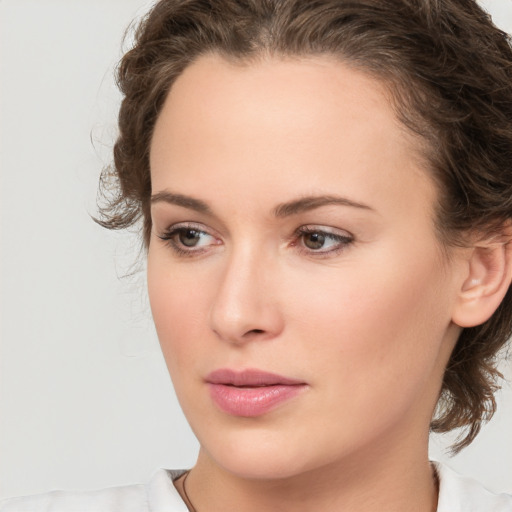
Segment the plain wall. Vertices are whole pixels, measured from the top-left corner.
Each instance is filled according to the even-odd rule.
[[[0,0],[0,105],[1,225],[0,490],[1,497],[42,492],[54,489],[86,489],[145,481],[157,467],[182,468],[193,465],[198,446],[179,408],[156,339],[145,290],[144,265],[130,278],[120,279],[137,259],[139,245],[133,235],[107,232],[92,222],[99,171],[111,160],[110,151],[116,132],[116,109],[120,98],[113,82],[113,68],[121,54],[122,32],[133,18],[142,14],[150,3],[139,0]],[[459,472],[474,476],[492,489],[512,491],[512,390],[507,385],[499,396],[499,412],[471,447],[449,462]],[[500,26],[512,33],[512,0],[487,0],[486,4]],[[433,441],[432,457],[447,460],[442,451],[450,437]],[[503,370],[512,378],[509,365]]]

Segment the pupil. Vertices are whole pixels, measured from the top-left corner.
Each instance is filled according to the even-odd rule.
[[[192,247],[196,245],[198,242],[200,237],[199,236],[199,232],[196,230],[192,229],[189,229],[182,231],[179,235],[180,242],[184,245],[188,247]]]
[[[305,243],[306,246],[311,249],[318,249],[322,248],[325,242],[325,237],[323,234],[319,233],[311,233],[306,236]]]

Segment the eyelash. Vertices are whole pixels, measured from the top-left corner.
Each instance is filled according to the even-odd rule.
[[[157,236],[162,240],[180,257],[193,257],[205,251],[204,250],[192,249],[184,249],[174,239],[176,236],[189,230],[193,230],[200,234],[212,236],[199,226],[194,224],[181,224],[172,226],[165,231],[162,235]]]
[[[294,241],[290,244],[293,246],[298,246],[300,239],[306,235],[311,234],[319,234],[324,236],[327,241],[329,239],[337,242],[337,246],[333,249],[326,251],[317,251],[304,247],[304,241],[299,248],[299,251],[318,257],[327,257],[339,254],[347,249],[354,241],[354,237],[348,233],[345,235],[337,234],[315,226],[305,225],[307,226],[302,226],[295,231],[294,236]]]
[[[338,234],[313,226],[304,225],[297,229],[294,233],[290,242],[290,246],[297,247],[300,252],[320,258],[336,255],[346,250],[354,241],[353,236],[349,234],[345,235]],[[176,236],[189,230],[194,230],[199,234],[214,237],[197,225],[193,224],[181,224],[172,226],[161,235],[157,236],[162,240],[180,257],[193,257],[203,253],[205,249],[184,249],[182,245],[174,239]],[[309,249],[304,246],[304,241],[300,242],[303,237],[312,234],[316,234],[324,236],[325,240],[331,240],[337,243],[336,248],[326,251]],[[221,245],[219,243],[212,245]]]

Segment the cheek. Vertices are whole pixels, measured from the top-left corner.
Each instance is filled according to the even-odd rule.
[[[193,357],[195,342],[202,340],[201,332],[204,332],[205,320],[206,298],[209,294],[208,285],[210,280],[206,279],[201,280],[198,276],[191,280],[188,273],[179,271],[179,267],[175,268],[169,263],[168,259],[158,254],[154,255],[148,254],[148,291],[153,318],[163,354],[172,377],[175,369],[183,368],[183,362],[189,357]]]
[[[395,252],[386,256],[385,252],[371,259],[379,264],[368,261],[364,265],[359,261],[317,283],[318,293],[295,293],[293,317],[297,319],[296,332],[300,333],[304,352],[310,351],[310,360],[316,360],[316,366],[323,366],[342,384],[350,384],[355,389],[365,390],[369,382],[380,382],[383,390],[387,383],[392,387],[419,383],[428,377],[435,363],[443,336],[449,324],[449,306],[446,294],[442,294],[444,276],[434,258],[411,254],[405,259]],[[322,350],[311,350],[315,347]]]

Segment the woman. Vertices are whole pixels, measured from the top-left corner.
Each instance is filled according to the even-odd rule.
[[[494,359],[511,334],[512,220],[512,52],[507,39],[472,0],[301,1],[297,0],[161,0],[139,27],[134,48],[125,55],[119,69],[119,84],[125,97],[119,115],[120,135],[114,149],[113,177],[120,183],[118,197],[102,208],[101,224],[114,229],[128,227],[140,219],[147,254],[149,298],[160,342],[180,403],[202,447],[196,464],[189,472],[158,471],[149,484],[82,494],[56,494],[5,503],[3,510],[85,510],[250,511],[254,510],[453,511],[512,511],[512,496],[496,495],[428,460],[428,431],[444,432],[463,426],[466,435],[453,447],[458,451],[470,443],[493,412],[497,373]]]

